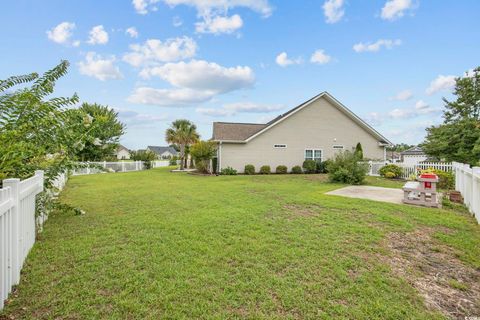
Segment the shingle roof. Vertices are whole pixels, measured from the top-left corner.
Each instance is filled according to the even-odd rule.
[[[173,147],[167,146],[149,146],[146,148],[159,155],[161,155],[167,151],[171,153],[173,155],[177,155],[178,153]]]
[[[212,140],[218,141],[247,142],[259,134],[260,134],[272,127],[300,109],[308,105],[319,98],[323,97],[327,98],[338,108],[358,124],[368,131],[369,133],[378,138],[381,143],[392,145],[392,143],[369,125],[361,119],[327,92],[325,91],[304,102],[299,105],[265,124],[239,123],[217,122],[213,122],[213,131]]]
[[[267,126],[267,124],[241,123],[217,122],[213,122],[213,140],[232,141],[243,141],[254,134],[261,130]]]
[[[421,147],[416,146],[401,152],[401,155],[421,155],[425,154],[425,153]]]

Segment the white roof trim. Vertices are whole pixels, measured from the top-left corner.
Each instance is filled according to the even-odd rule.
[[[390,141],[369,125],[365,121],[360,118],[349,109],[327,92],[325,91],[313,98],[302,106],[297,109],[286,116],[281,118],[258,132],[245,140],[245,142],[248,142],[256,137],[266,131],[308,106],[312,103],[323,97],[329,98],[333,104],[335,106],[348,115],[348,116],[372,135],[380,140],[384,141],[391,145],[394,145]]]

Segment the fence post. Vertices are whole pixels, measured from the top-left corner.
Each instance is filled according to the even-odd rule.
[[[123,162],[121,162],[122,172],[125,172],[125,163]]]
[[[20,231],[20,205],[19,193],[20,179],[16,178],[12,178],[3,180],[3,188],[10,187],[11,197],[13,206],[11,210],[12,220],[12,229],[11,233],[12,237],[11,245],[13,250],[12,260],[9,265],[10,270],[9,272],[12,276],[12,283],[16,286],[19,282],[20,277],[21,259],[19,254],[22,247],[23,238],[21,238]]]
[[[471,208],[474,215],[478,222],[480,223],[480,167],[473,167],[472,170],[472,202]]]
[[[104,159],[103,166],[106,171],[107,165],[106,164],[106,160],[105,161]]]

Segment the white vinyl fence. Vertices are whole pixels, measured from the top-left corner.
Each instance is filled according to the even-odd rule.
[[[94,174],[106,172],[123,172],[140,171],[146,169],[143,161],[133,161],[111,162],[87,162],[81,163],[86,167],[82,168],[77,168],[73,170],[72,175],[77,175]],[[156,161],[152,161],[152,168],[163,167],[170,165],[168,160],[158,160]]]
[[[35,242],[36,231],[35,233],[36,222],[35,217],[36,195],[43,191],[44,179],[44,175],[43,171],[36,171],[34,176],[28,179],[21,181],[18,179],[7,179],[3,180],[3,187],[0,191],[0,309],[2,309],[5,301],[13,286],[18,284],[20,279],[20,272],[26,257]]]
[[[412,175],[417,174],[421,170],[425,170],[430,168],[444,171],[448,172],[452,172],[453,168],[452,163],[446,162],[421,162],[423,163],[411,164],[395,163],[395,165],[400,166],[403,170],[401,178],[408,179]],[[384,166],[390,163],[382,162],[377,162],[369,161],[369,175],[374,176],[379,176],[379,170]]]
[[[480,167],[470,167],[469,165],[455,162],[453,162],[453,168],[455,175],[455,190],[460,192],[462,194],[464,203],[480,224]]]

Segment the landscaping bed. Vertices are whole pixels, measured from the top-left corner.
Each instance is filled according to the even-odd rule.
[[[80,216],[59,212],[51,216],[27,260],[20,284],[0,315],[0,319],[166,319],[193,318],[214,319],[237,318],[316,319],[340,318],[359,319],[426,319],[477,315],[478,304],[463,301],[457,311],[452,309],[455,298],[478,302],[478,271],[480,267],[480,228],[472,217],[462,212],[425,208],[330,196],[323,194],[345,185],[328,183],[325,175],[247,175],[210,177],[168,172],[169,167],[145,171],[108,175],[77,176],[70,179],[60,200],[85,210],[86,214]],[[367,183],[380,186],[390,186],[397,182],[369,176]],[[427,262],[433,260],[444,268],[432,267]],[[446,302],[444,292],[455,293]],[[450,274],[453,267],[458,273]]]

